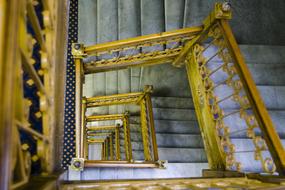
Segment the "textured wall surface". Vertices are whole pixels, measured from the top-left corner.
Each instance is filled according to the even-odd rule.
[[[244,44],[285,45],[285,33],[283,32],[285,28],[285,0],[231,0],[233,11],[233,18],[230,22],[239,43]],[[214,2],[222,2],[215,0],[152,0],[157,2],[163,6],[163,2],[167,3],[171,2],[171,6],[166,7],[167,14],[171,15],[169,22],[172,19],[173,26],[166,26],[165,29],[168,30],[175,28],[187,27],[191,26],[200,25],[202,21],[209,13],[212,10]],[[79,41],[89,44],[93,44],[96,40],[97,27],[96,23],[97,13],[97,0],[79,0],[79,13],[80,11],[79,19]],[[152,13],[148,15],[155,23],[158,18],[161,9],[156,9],[152,6],[147,7]],[[140,35],[137,30],[141,27],[138,21],[136,26],[122,26],[121,30],[127,27],[127,28],[133,35],[134,31]],[[124,14],[124,10],[122,10],[120,15],[126,21],[136,19],[134,20],[139,20],[134,12],[131,18]],[[124,1],[128,4],[130,9],[136,10],[136,6],[139,6],[139,3],[135,3]],[[180,19],[184,19],[183,24],[176,22]],[[110,32],[116,27],[110,24]],[[120,38],[129,37],[129,35],[121,35]],[[117,0],[114,0],[109,3],[116,4]],[[85,26],[89,24],[88,28],[80,26]],[[180,10],[178,12],[172,10]],[[162,23],[157,22],[158,25]],[[147,4],[151,5],[151,3],[147,3]],[[148,25],[149,28],[152,25]]]
[[[232,0],[229,2],[232,4],[233,14],[233,18],[231,22],[232,27],[235,35],[239,43],[244,44],[262,44],[267,45],[271,44],[278,45],[285,45],[285,33],[281,31],[285,29],[285,0]],[[213,2],[221,2],[216,0],[189,0],[186,6],[191,10],[187,11],[186,26],[199,25],[212,8]]]

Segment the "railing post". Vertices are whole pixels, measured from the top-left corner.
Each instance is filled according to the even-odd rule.
[[[105,144],[104,142],[105,146],[105,160],[109,160],[109,148],[108,150],[109,146],[109,143],[108,136],[105,140]]]
[[[116,153],[116,160],[121,160],[120,151],[120,145],[119,130],[120,124],[118,124],[115,129],[115,139]]]
[[[158,161],[159,160],[158,151],[157,143],[156,138],[156,134],[155,130],[153,114],[152,105],[150,94],[152,92],[147,92],[145,98],[146,100],[146,104],[149,118],[149,126],[151,134],[152,145],[153,155],[154,161]]]
[[[213,11],[209,15],[203,22],[203,31],[193,39],[186,43],[179,56],[174,60],[173,65],[179,67],[185,63],[188,79],[190,86],[194,104],[196,114],[204,144],[210,168],[214,170],[226,170],[226,164],[225,155],[220,145],[214,122],[210,117],[211,116],[211,112],[208,106],[208,101],[206,97],[206,91],[203,85],[201,76],[200,75],[197,61],[196,59],[197,49],[194,49],[194,45],[200,41],[204,38],[207,37],[207,33],[211,27],[215,24],[217,20],[224,19],[231,19],[231,10],[230,4],[226,2],[227,3],[216,3]]]
[[[83,96],[82,100],[81,121],[81,140],[80,138],[82,146],[81,155],[83,155],[82,158],[87,159],[88,157],[88,151],[87,138],[86,121],[85,115],[86,111],[86,98],[84,97]]]
[[[16,94],[14,83],[15,85],[16,78],[15,65],[19,56],[15,53],[18,48],[18,43],[17,45],[18,37],[18,28],[20,8],[19,2],[15,0],[9,1],[0,1],[0,10],[1,14],[0,21],[0,84],[0,150],[0,166],[1,164],[0,173],[0,189],[7,190],[11,188],[11,181],[13,173],[11,168],[12,164],[12,149],[16,147],[13,143],[13,131],[17,130],[14,119],[15,115],[15,100]]]
[[[143,143],[144,155],[145,161],[151,161],[152,159],[150,151],[149,138],[148,124],[147,117],[147,112],[146,101],[144,97],[141,101],[140,99],[141,115],[141,123],[142,137]]]
[[[125,142],[125,146],[126,158],[128,161],[132,161],[132,147],[130,138],[130,134],[129,119],[129,114],[130,113],[126,112],[123,119],[124,134]]]
[[[79,158],[83,158],[84,156],[84,150],[82,142],[82,134],[83,132],[81,128],[82,126],[82,89],[84,77],[83,65],[83,61],[82,60],[84,56],[84,48],[82,44],[72,44],[72,54],[74,58],[75,68],[75,93],[76,91],[75,98],[75,114],[76,120],[75,124],[76,132],[75,130],[76,136],[76,157]]]
[[[216,132],[215,124],[211,117],[211,113],[208,107],[207,102],[206,94],[202,83],[202,79],[199,72],[198,65],[196,61],[194,48],[192,48],[188,54],[186,58],[186,67],[188,79],[191,89],[196,115],[199,125],[204,143],[209,165],[210,168],[214,170],[226,170],[225,158],[223,155],[221,148],[219,144],[218,136]]]
[[[113,144],[113,135],[111,132],[111,135],[109,137],[109,146],[110,148],[109,147],[110,151],[110,160],[114,160]]]

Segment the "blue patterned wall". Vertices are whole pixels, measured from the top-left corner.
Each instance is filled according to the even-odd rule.
[[[70,0],[69,11],[69,15],[68,38],[68,47],[67,54],[66,75],[66,79],[65,102],[64,125],[63,155],[62,164],[63,169],[68,169],[68,165],[70,164],[72,158],[75,157],[75,68],[74,63],[71,52],[71,44],[77,42],[78,36],[78,0]]]

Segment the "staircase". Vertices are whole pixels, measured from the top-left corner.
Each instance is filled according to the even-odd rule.
[[[141,91],[144,85],[149,84],[154,85],[154,91],[152,99],[159,154],[160,160],[168,160],[167,169],[140,169],[98,168],[86,169],[81,174],[69,170],[67,180],[116,179],[165,178],[178,177],[194,177],[201,176],[201,169],[207,168],[207,160],[193,105],[185,68],[179,69],[167,64],[148,67],[136,68],[86,75],[84,90],[84,95],[88,97],[102,95],[106,95]],[[112,41],[137,36],[161,32],[189,26],[188,16],[190,8],[184,5],[184,1],[157,1],[147,0],[141,1],[121,0],[116,3],[111,0],[80,0],[79,5],[79,42],[88,45]],[[282,125],[285,121],[285,103],[281,100],[285,99],[285,78],[283,74],[285,70],[284,53],[285,47],[281,46],[259,45],[239,45],[263,99],[284,145],[285,145],[285,129]],[[134,159],[143,160],[143,155],[139,122],[139,118],[134,110],[131,117],[131,132]],[[239,150],[250,150],[245,134],[239,133],[232,138]],[[124,112],[128,108],[120,106],[96,109],[96,113],[107,114]],[[254,158],[245,152],[239,155],[245,159]],[[234,107],[227,107],[227,109],[234,109]],[[157,49],[164,48],[158,45]],[[187,6],[190,2],[185,0]],[[252,167],[249,162],[247,167]],[[144,47],[141,51],[147,51]],[[221,87],[220,91],[226,90]],[[125,151],[122,145],[121,150]]]

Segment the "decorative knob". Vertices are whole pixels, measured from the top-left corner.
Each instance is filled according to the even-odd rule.
[[[231,9],[231,4],[228,2],[224,2],[222,5],[222,10],[226,12],[230,11]]]

